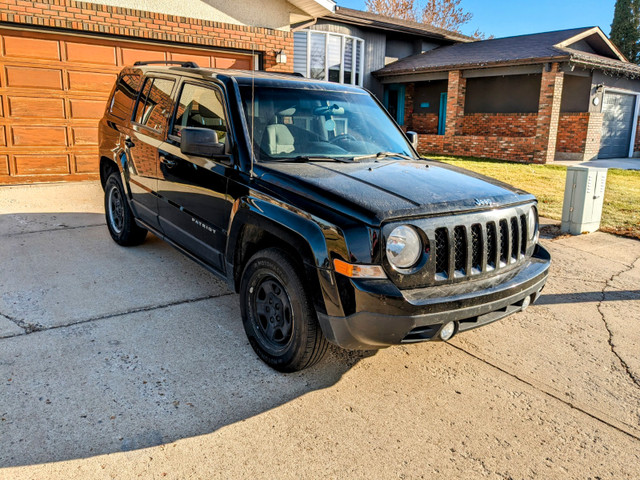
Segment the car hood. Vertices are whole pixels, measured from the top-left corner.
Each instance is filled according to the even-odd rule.
[[[269,188],[280,196],[298,195],[348,215],[360,218],[373,225],[401,217],[431,215],[486,209],[534,200],[533,196],[496,180],[436,161],[404,161],[380,160],[373,162],[339,163],[335,162],[285,163],[261,163],[256,165],[256,172]]]

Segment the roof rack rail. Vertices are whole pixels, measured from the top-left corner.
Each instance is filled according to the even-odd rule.
[[[179,65],[184,68],[200,68],[195,62],[189,61],[136,61],[133,66],[139,66],[159,64],[164,65]]]

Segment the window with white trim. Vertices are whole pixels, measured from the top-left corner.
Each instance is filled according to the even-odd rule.
[[[306,77],[321,80],[327,80],[333,82],[358,85],[362,86],[363,76],[364,39],[342,34],[309,30],[294,32],[294,71]]]

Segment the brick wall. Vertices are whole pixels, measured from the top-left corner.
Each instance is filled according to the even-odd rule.
[[[474,114],[465,114],[462,119],[458,134],[462,135],[483,136],[520,137],[535,137],[537,113],[496,113],[492,114],[484,113],[476,113]]]
[[[431,113],[422,114],[414,113],[409,120],[411,126],[407,129],[415,131],[421,134],[437,134],[438,130],[439,115]]]
[[[589,122],[589,113],[585,112],[583,113],[562,113],[559,118],[558,131],[556,147],[556,153],[570,153],[583,154],[585,147]]]
[[[534,161],[535,137],[509,137],[487,136],[468,136],[419,135],[419,152],[426,154],[439,154],[461,156],[468,156],[509,160],[519,162],[530,162]]]
[[[0,4],[0,18],[2,22],[123,36],[143,40],[147,39],[166,42],[252,51],[263,54],[264,68],[269,71],[293,72],[293,33],[259,27],[243,26],[137,10],[70,0],[3,0]],[[284,49],[288,52],[286,64],[277,64],[275,60],[276,51]]]

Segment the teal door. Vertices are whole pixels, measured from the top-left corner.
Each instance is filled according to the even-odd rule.
[[[400,126],[404,125],[404,115],[405,93],[405,86],[401,84],[393,84],[385,87],[384,96],[384,104],[390,114]]]
[[[445,135],[446,119],[447,94],[447,92],[442,92],[440,95],[439,116],[438,119],[438,135]]]

